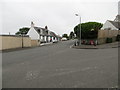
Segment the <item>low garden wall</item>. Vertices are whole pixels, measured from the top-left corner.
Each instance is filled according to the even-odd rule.
[[[120,31],[118,30],[99,30],[98,33],[98,38],[102,38],[113,37],[118,36],[116,35],[120,34]]]
[[[105,44],[107,41],[107,37],[105,38],[98,38],[97,40],[99,45],[100,44]],[[116,36],[112,37],[111,36],[112,42],[114,42],[116,41]]]
[[[10,49],[15,48],[22,48],[22,41],[23,43],[23,47],[31,47],[31,41],[30,37],[26,36],[23,37],[23,41],[21,36],[9,35],[0,35],[0,43],[1,41],[0,46],[0,50]]]
[[[97,38],[98,44],[105,44],[107,40],[107,38],[111,38],[113,43],[114,41],[115,43],[117,35],[120,35],[120,31],[118,30],[99,30],[98,33],[98,40]]]
[[[31,46],[33,47],[41,45],[39,44],[41,43],[37,40],[31,40]]]

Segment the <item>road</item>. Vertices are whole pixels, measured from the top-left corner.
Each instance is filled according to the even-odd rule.
[[[74,49],[69,47],[73,44],[73,41],[63,41],[65,42],[60,42],[56,44],[45,46],[28,49],[10,52],[3,53],[3,69],[2,73],[3,77],[3,88],[108,88],[117,87],[118,81],[118,48],[100,49]]]

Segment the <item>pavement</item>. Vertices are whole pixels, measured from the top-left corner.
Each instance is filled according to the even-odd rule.
[[[118,86],[118,48],[100,49],[78,49],[70,48],[71,45],[73,45],[74,41],[63,41],[65,42],[61,42],[54,44],[45,46],[21,50],[17,50],[13,52],[8,52],[2,53],[2,87],[5,88],[117,88]]]
[[[116,48],[120,47],[120,46],[119,42],[112,42],[114,43],[109,43],[93,46],[95,45],[84,45],[76,46],[72,45],[72,48],[81,49],[103,49],[112,48]]]
[[[51,43],[43,43],[39,45],[42,46],[53,44],[53,42],[49,42]]]

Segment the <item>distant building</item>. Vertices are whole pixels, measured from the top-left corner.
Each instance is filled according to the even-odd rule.
[[[37,43],[44,43],[51,42],[55,40],[58,41],[58,39],[57,35],[53,32],[49,30],[48,31],[48,27],[46,25],[45,28],[43,28],[35,26],[33,22],[31,22],[31,27],[28,33],[29,37],[30,35],[31,40],[35,40],[39,42]]]
[[[120,15],[117,15],[115,19],[113,20],[116,22],[120,22]]]
[[[114,20],[115,21],[107,20],[101,29],[104,30],[120,30],[120,0],[118,3],[118,14]]]
[[[98,31],[98,44],[101,44],[106,43],[107,38],[112,38],[113,43],[115,41],[116,41],[117,34],[118,35],[120,35],[120,15],[117,15],[115,19],[112,21],[113,20],[108,20],[106,21],[101,29],[101,30]]]
[[[113,20],[115,21],[108,20],[106,21],[101,29],[104,30],[120,30],[120,15],[117,15],[115,19]]]

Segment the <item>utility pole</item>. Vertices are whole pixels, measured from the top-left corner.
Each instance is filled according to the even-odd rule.
[[[22,49],[24,47],[23,36],[25,33],[24,31],[21,32],[22,38]]]

